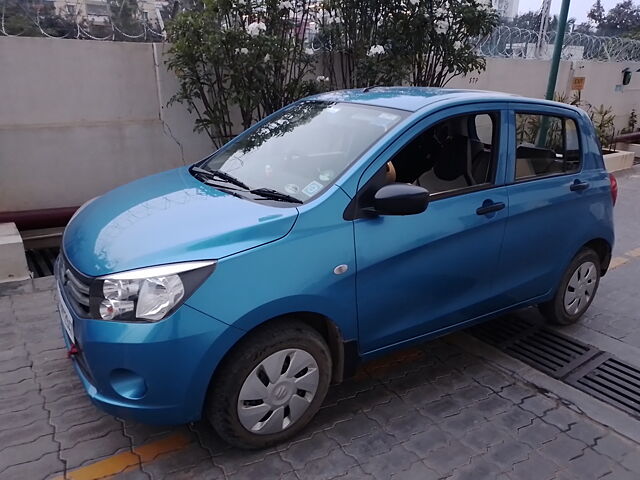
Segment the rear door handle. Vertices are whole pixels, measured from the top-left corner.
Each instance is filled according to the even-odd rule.
[[[581,191],[585,190],[589,187],[589,183],[587,182],[583,182],[579,180],[576,180],[571,184],[570,189],[572,191]]]
[[[505,204],[502,202],[495,202],[497,203],[487,204],[489,205],[484,205],[476,210],[476,214],[479,215],[484,215],[495,212],[499,211],[505,208]]]

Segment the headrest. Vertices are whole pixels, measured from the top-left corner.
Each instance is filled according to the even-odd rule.
[[[434,166],[434,172],[437,177],[446,181],[452,181],[467,173],[467,159],[469,143],[469,138],[461,135],[457,135],[449,137],[445,147],[440,153],[438,160]]]

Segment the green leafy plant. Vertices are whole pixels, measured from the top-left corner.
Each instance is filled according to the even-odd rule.
[[[170,101],[183,103],[197,115],[195,128],[206,132],[217,148],[233,136],[235,123],[240,123],[243,128],[299,98],[322,88],[307,77],[313,72],[315,55],[298,33],[299,26],[308,24],[309,6],[306,0],[296,2],[269,0],[262,2],[252,2],[248,0],[204,0],[189,11],[179,13],[168,25],[168,40],[172,43],[167,64],[177,75],[180,88]],[[232,117],[235,109],[240,113],[240,122],[234,122]]]
[[[456,76],[484,70],[485,62],[474,48],[473,39],[490,34],[497,24],[498,18],[489,0],[409,0],[405,1],[365,0],[329,0],[323,4],[320,20],[321,43],[324,49],[323,62],[335,86],[343,88],[398,84],[408,81],[411,85],[443,87]]]
[[[200,0],[190,10],[176,13],[168,23],[168,39],[171,43],[168,65],[178,76],[179,89],[170,101],[184,103],[197,117],[195,128],[206,132],[217,147],[226,142],[240,125],[244,128],[289,103],[311,93],[332,89],[408,83],[419,86],[444,86],[455,76],[485,69],[484,59],[477,54],[471,39],[489,34],[499,19],[487,0],[327,0],[323,3],[311,3],[307,0]]]
[[[613,110],[612,106],[606,107],[602,104],[596,108],[590,105],[588,107],[588,112],[597,134],[602,150],[615,151],[615,143],[614,138],[616,133],[615,126],[615,115],[613,114]]]
[[[635,109],[632,109],[629,115],[627,126],[620,131],[620,133],[624,134],[631,133],[635,132],[637,129],[638,120],[637,115],[635,111]]]

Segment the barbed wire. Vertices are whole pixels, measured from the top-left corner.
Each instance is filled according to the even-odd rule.
[[[166,33],[157,22],[152,22],[146,19],[135,17],[128,21],[131,31],[125,31],[124,26],[119,26],[107,8],[105,14],[93,16],[103,17],[102,21],[95,22],[76,15],[63,15],[55,13],[51,15],[42,15],[37,11],[32,12],[27,8],[11,0],[1,0],[0,5],[0,36],[15,37],[27,37],[40,36],[55,39],[86,39],[100,41],[133,41],[152,42],[165,39]],[[18,20],[19,30],[14,32],[8,30],[7,19]],[[20,8],[19,15],[7,15],[7,7]],[[47,19],[59,22],[53,25],[43,27],[42,22]],[[65,31],[59,35],[51,33],[53,31]]]
[[[131,18],[127,29],[117,23],[108,11],[104,16],[106,20],[102,23],[90,22],[75,16],[74,22],[67,20],[68,31],[61,35],[55,35],[43,28],[40,16],[25,14],[21,15],[33,24],[34,29],[12,32],[7,30],[5,8],[9,0],[3,0],[0,12],[0,35],[11,37],[36,35],[51,38],[64,38],[87,39],[98,41],[135,41],[150,42],[166,39],[166,32],[158,22],[152,22],[143,18]],[[491,34],[477,41],[476,48],[478,53],[487,57],[538,59],[549,59],[552,53],[556,32],[549,32],[540,39],[540,33],[536,31],[503,24],[498,26]],[[622,37],[602,36],[578,32],[569,32],[565,36],[563,44],[562,60],[584,60],[608,62],[640,61],[640,40]],[[307,39],[310,46],[314,46],[315,32],[308,32]]]
[[[487,57],[540,59],[550,59],[555,41],[556,32],[550,32],[541,39],[539,33],[535,31],[506,25],[501,25],[494,30],[491,35],[479,40],[477,44],[478,52]],[[562,59],[567,60],[584,60],[610,62],[640,61],[640,40],[622,37],[612,37],[576,32],[570,32],[565,35],[563,44]]]

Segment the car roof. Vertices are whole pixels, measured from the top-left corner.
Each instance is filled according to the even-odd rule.
[[[355,89],[334,91],[321,94],[311,97],[315,100],[338,102],[356,103],[375,106],[394,108],[414,112],[435,103],[446,101],[453,103],[457,103],[489,101],[520,101],[542,105],[562,106],[566,108],[575,109],[566,104],[539,99],[533,99],[513,94],[498,92],[478,90],[423,87],[371,87],[363,89]]]

